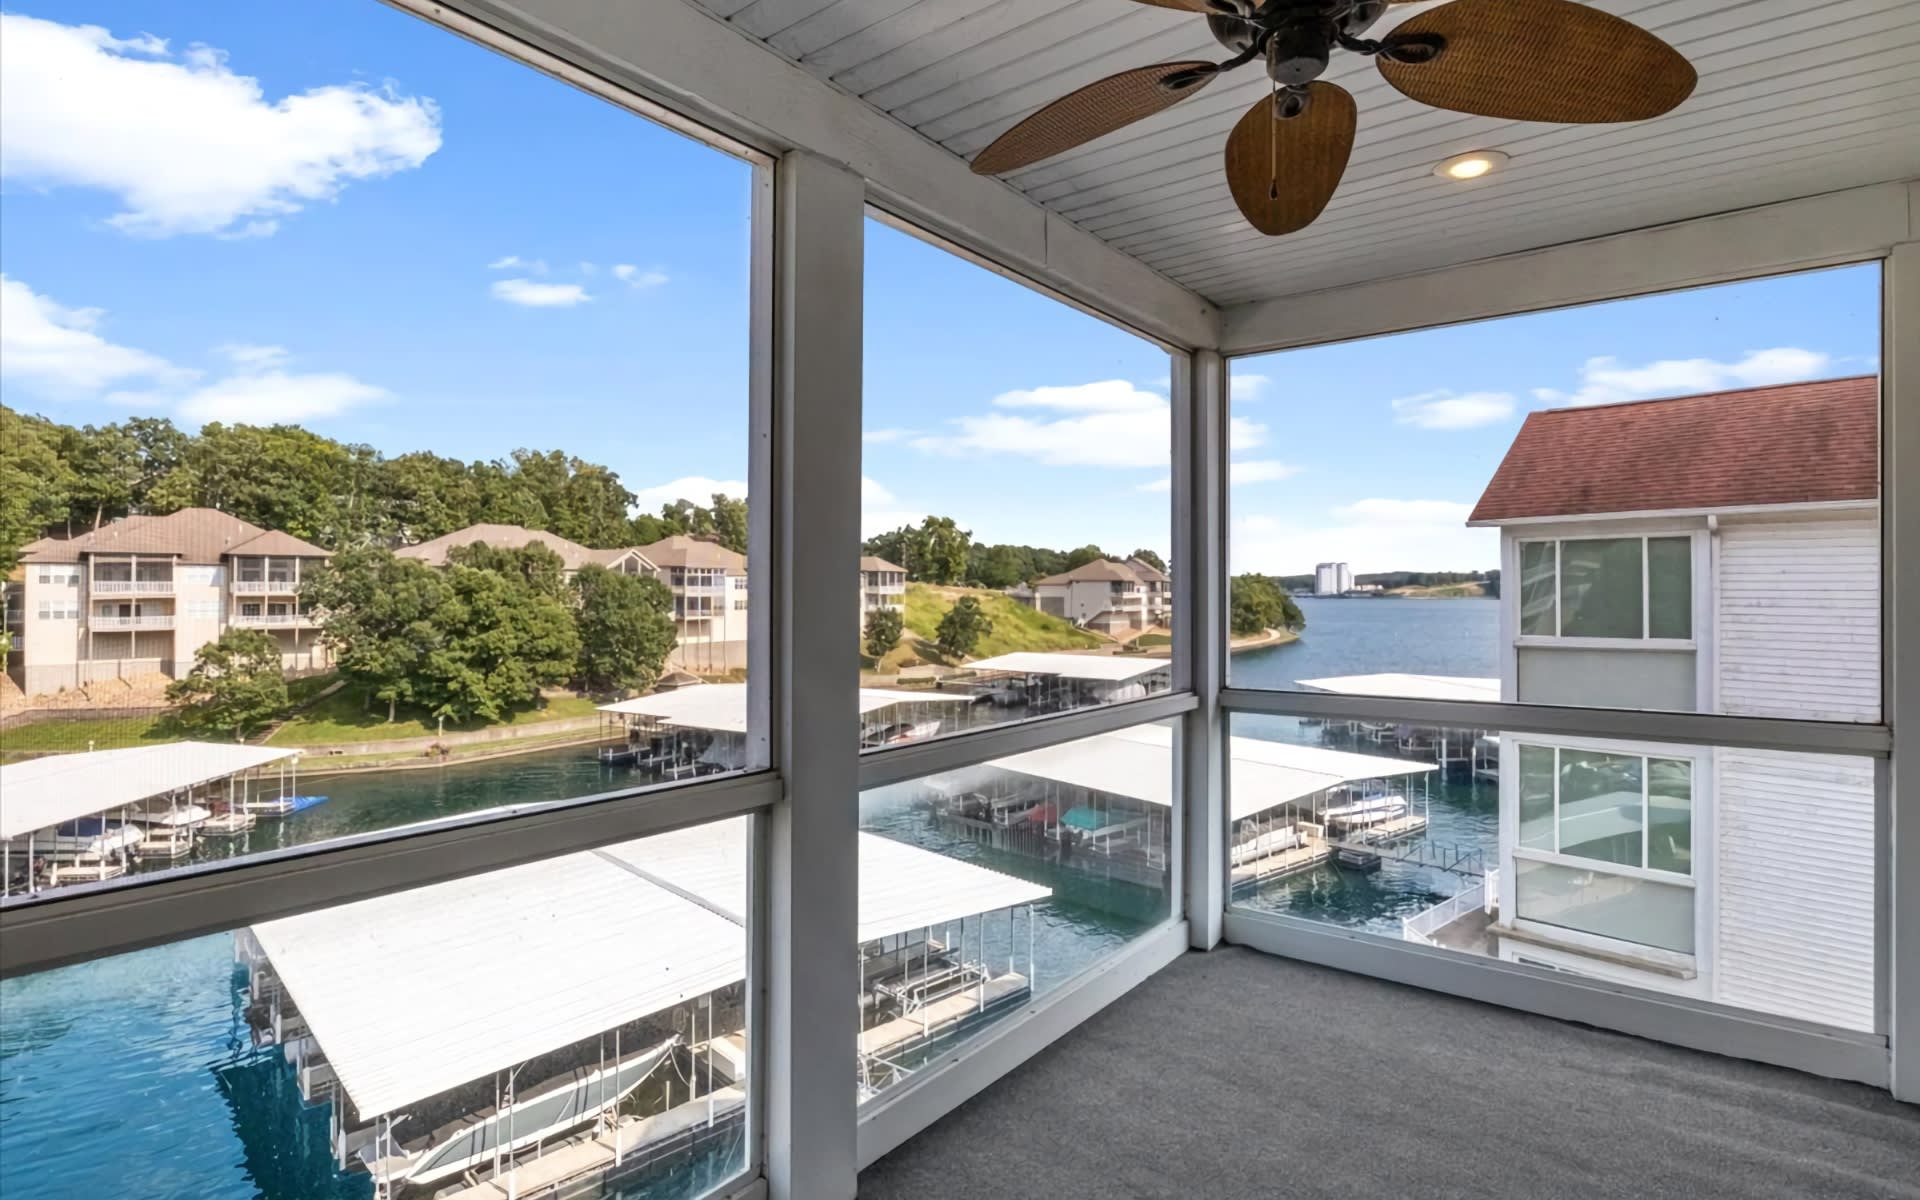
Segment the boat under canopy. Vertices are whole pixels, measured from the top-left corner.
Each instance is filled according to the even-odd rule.
[[[295,749],[186,741],[114,750],[55,755],[0,767],[0,840],[9,840],[84,817],[135,807],[151,807],[143,802],[194,788],[256,768],[298,757]]]

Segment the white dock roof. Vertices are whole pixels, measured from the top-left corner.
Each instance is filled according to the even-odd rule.
[[[732,819],[257,925],[251,928],[363,1116],[383,1114],[743,979],[747,890],[746,818]],[[1048,888],[863,832],[860,838],[860,941],[1044,899]]]
[[[1381,673],[1298,681],[1302,686],[1321,691],[1350,695],[1367,695],[1414,699],[1497,702],[1501,700],[1500,679],[1489,677],[1466,677],[1393,673]]]
[[[1126,797],[1159,807],[1172,806],[1172,731],[1164,725],[1153,724],[1111,732],[991,761],[986,765],[1031,776]],[[1434,764],[1242,737],[1230,738],[1231,774],[1231,819],[1237,820],[1346,782],[1419,774],[1435,770]]]
[[[1058,676],[1093,681],[1126,682],[1154,672],[1171,668],[1169,659],[1130,655],[1099,655],[1058,652],[1015,652],[968,663],[968,669],[979,671]]]
[[[54,755],[0,768],[0,839],[10,839],[83,817],[112,811],[161,795],[297,756],[297,749],[187,741],[123,749]]]
[[[651,717],[662,724],[725,732],[746,733],[746,684],[724,683],[694,685],[600,706],[603,712]],[[861,688],[858,701],[861,716],[898,704],[921,702],[967,704],[973,700],[968,694]]]

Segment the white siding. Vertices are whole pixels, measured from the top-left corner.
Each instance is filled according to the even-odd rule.
[[[1875,877],[1873,767],[1868,759],[1723,749],[1716,752],[1718,846],[1714,873],[1717,934],[1713,970],[1714,999],[1726,1003],[1870,1033],[1874,1024]]]
[[[1717,673],[1719,706],[1725,713],[1771,717],[1873,721],[1879,718],[1879,531],[1875,520],[1843,520],[1724,526],[1719,539]]]

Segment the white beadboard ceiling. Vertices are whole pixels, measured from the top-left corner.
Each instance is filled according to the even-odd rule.
[[[1675,45],[1700,70],[1700,86],[1686,104],[1659,120],[1629,126],[1566,126],[1507,122],[1428,109],[1389,89],[1368,60],[1340,53],[1327,77],[1353,91],[1360,105],[1360,130],[1346,177],[1320,221],[1289,238],[1263,238],[1237,214],[1220,171],[1224,140],[1234,121],[1267,89],[1257,63],[1227,76],[1171,110],[1007,178],[1029,197],[1195,291],[1223,305],[1339,286],[1869,183],[1920,177],[1920,0],[1594,0],[1594,6],[1633,20]],[[690,0],[743,32],[966,158],[1036,108],[1068,91],[1130,67],[1181,59],[1226,57],[1199,17],[1124,0]],[[1453,154],[1475,149],[1499,149],[1513,156],[1505,170],[1464,185],[1434,177],[1431,167]],[[1436,4],[1403,5],[1376,30]]]

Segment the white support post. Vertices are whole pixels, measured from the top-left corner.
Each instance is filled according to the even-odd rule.
[[[1880,940],[1891,1055],[1891,1090],[1898,1099],[1920,1103],[1920,239],[1896,246],[1885,262],[1883,286],[1885,334],[1882,373],[1887,418],[1882,432],[1886,665],[1883,716],[1892,730],[1895,750],[1887,777],[1888,818],[1883,826],[1889,841],[1883,860],[1882,887],[1888,891],[1880,910],[1889,923]],[[1920,236],[1920,185],[1912,186],[1913,232]]]
[[[775,584],[786,603],[779,605],[776,756],[786,788],[771,820],[768,918],[770,927],[766,1036],[767,1178],[773,1200],[852,1200],[856,1186],[857,1006],[844,985],[857,968],[857,740],[854,735],[859,666],[844,637],[846,592],[858,573],[865,185],[860,177],[797,151],[779,161],[775,192]]]
[[[1227,895],[1224,754],[1227,721],[1218,704],[1228,654],[1223,589],[1226,573],[1225,552],[1228,368],[1218,351],[1204,350],[1175,358],[1187,368],[1174,379],[1177,518],[1175,581],[1180,640],[1176,647],[1176,687],[1183,672],[1199,703],[1185,718],[1182,730],[1183,808],[1181,878],[1192,947],[1209,950],[1220,941]]]

